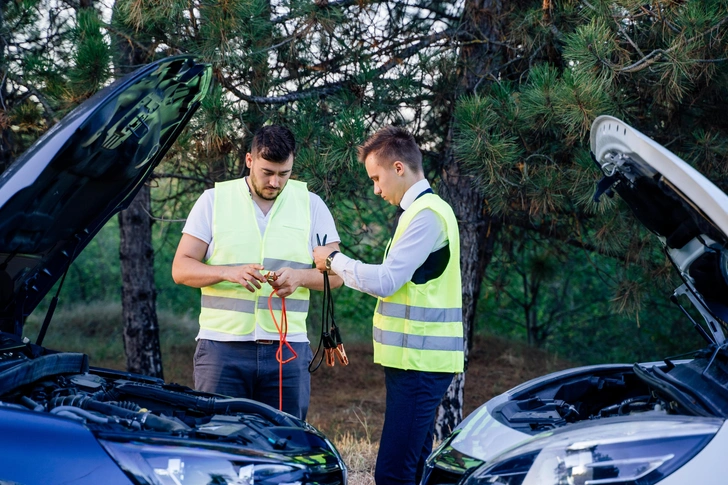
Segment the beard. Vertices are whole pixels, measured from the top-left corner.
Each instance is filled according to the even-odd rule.
[[[283,187],[277,189],[270,187],[265,187],[258,183],[258,181],[250,174],[249,178],[253,190],[257,196],[264,200],[273,201],[279,196],[283,188]]]

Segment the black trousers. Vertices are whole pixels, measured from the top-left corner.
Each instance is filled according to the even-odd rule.
[[[385,418],[375,470],[375,480],[378,485],[400,484],[415,485],[422,477],[425,461],[432,449],[435,415],[442,398],[453,379],[454,373],[425,372],[384,367],[386,388],[386,403]]]

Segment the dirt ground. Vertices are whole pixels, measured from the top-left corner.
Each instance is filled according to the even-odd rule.
[[[371,343],[345,345],[350,364],[344,368],[337,363],[334,367],[327,367],[324,363],[312,376],[311,401],[307,420],[330,438],[335,440],[348,434],[356,438],[378,442],[383,422],[385,406],[384,374],[381,366],[373,364],[373,349]],[[570,363],[524,345],[492,337],[476,337],[471,354],[465,382],[465,394],[464,417],[489,399],[531,378],[550,372],[572,366]]]

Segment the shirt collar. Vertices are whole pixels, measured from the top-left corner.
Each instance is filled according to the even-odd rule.
[[[401,210],[407,210],[417,198],[421,193],[431,187],[429,183],[426,179],[422,179],[411,186],[404,194],[400,203]]]

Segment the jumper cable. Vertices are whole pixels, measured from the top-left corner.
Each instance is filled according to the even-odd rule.
[[[268,307],[275,326],[279,334],[279,346],[276,355],[276,359],[279,364],[279,410],[282,411],[283,379],[283,365],[297,358],[297,354],[293,348],[287,340],[288,325],[287,318],[285,301],[285,297],[279,297],[281,300],[281,321],[280,326],[276,318],[273,310],[272,299],[274,295],[278,296],[277,289],[273,288],[271,293],[268,298]],[[283,360],[283,349],[284,345],[288,347],[292,354],[290,358]],[[276,277],[275,273],[269,272],[267,276],[268,282],[275,281]]]
[[[334,304],[330,287],[329,276],[327,272],[323,272],[324,286],[321,336],[317,350],[309,366],[309,372],[314,373],[325,359],[327,366],[334,366],[337,359],[339,360],[340,364],[345,366],[349,363],[340,334],[339,329],[336,325],[334,314]],[[317,241],[320,246],[326,244],[326,236],[325,234],[322,242],[317,234]]]

